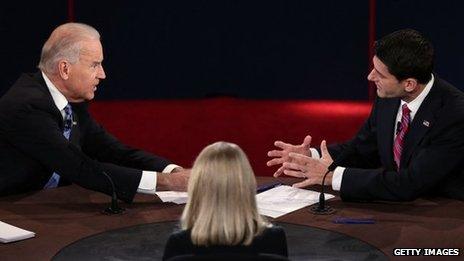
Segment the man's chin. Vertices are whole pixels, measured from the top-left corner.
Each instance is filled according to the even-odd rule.
[[[382,92],[378,90],[377,91],[377,96],[380,98],[391,98],[402,97],[397,95],[396,95],[392,93],[388,93]]]
[[[95,95],[94,93],[90,93],[92,94],[88,94],[85,98],[86,101],[89,101],[94,99]]]
[[[377,92],[376,90],[377,94],[377,96],[380,98],[386,98],[386,97],[385,93],[384,93],[377,88]]]

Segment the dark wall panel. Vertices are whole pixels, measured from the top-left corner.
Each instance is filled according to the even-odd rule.
[[[137,99],[192,98],[224,95],[249,98],[294,99],[367,99],[368,37],[368,0],[358,1],[241,1],[237,0],[131,1],[116,0],[110,1],[74,1],[76,21],[92,24],[102,33],[105,52],[104,64],[108,77],[99,89],[96,99]],[[464,43],[464,35],[460,28],[463,23],[461,12],[464,6],[463,1],[445,1],[393,0],[389,1],[377,1],[377,38],[400,28],[412,27],[421,31],[431,38],[436,48],[436,70],[439,75],[461,88],[464,84],[462,47]],[[23,71],[34,71],[39,59],[40,48],[53,28],[67,20],[67,0],[21,1],[3,3],[0,9],[0,32],[3,37],[0,43],[0,94],[4,92]]]
[[[0,5],[0,34],[1,38],[0,43],[0,95],[4,93],[9,86],[17,79],[22,72],[34,72],[39,61],[41,48],[51,31],[58,25],[67,21],[67,2],[62,0],[50,0],[48,1],[3,1]]]
[[[427,0],[396,0],[394,1],[377,1],[377,22],[378,36],[382,36],[396,30],[404,28],[412,28],[421,32],[431,40],[434,46],[436,55],[435,64],[435,70],[438,75],[464,91],[464,34],[462,27],[464,24],[464,2],[456,0],[437,1]]]
[[[224,95],[253,98],[346,99],[363,99],[367,97],[365,74],[367,70],[367,1],[257,1],[188,1],[75,1],[75,20],[93,25],[102,33],[106,57],[104,62],[108,77],[99,90],[98,99],[143,98],[179,98]],[[36,50],[28,54],[32,60],[38,60],[38,49],[44,37],[41,33],[39,42],[35,36],[33,42],[22,43]],[[42,30],[50,29],[46,25]]]
[[[367,69],[367,1],[346,2],[342,1],[319,2],[311,1],[140,1],[135,4],[120,0],[108,6],[103,3],[76,2],[76,18],[81,21],[97,25],[102,32],[107,52],[106,66],[109,76],[102,89],[102,96],[106,98],[118,98],[122,96],[130,98],[177,98],[222,95],[252,98],[310,98],[363,99],[367,97],[365,76]],[[97,9],[100,15],[95,15]]]

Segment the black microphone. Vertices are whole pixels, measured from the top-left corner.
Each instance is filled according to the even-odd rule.
[[[102,211],[104,213],[109,215],[116,214],[122,214],[125,210],[126,209],[120,207],[118,203],[118,201],[116,193],[116,189],[114,183],[112,179],[105,171],[101,170],[101,173],[106,177],[110,184],[112,189],[112,194],[111,203],[109,207]],[[68,148],[77,155],[77,157],[81,158],[82,159],[88,164],[92,166],[94,165],[91,159],[86,156],[83,156],[83,153],[75,146],[71,144],[69,144]]]
[[[325,204],[325,193],[324,195],[325,179],[327,175],[327,174],[335,170],[336,167],[355,151],[355,150],[352,144],[350,144],[345,148],[337,158],[337,159],[330,164],[327,171],[323,176],[321,192],[319,196],[319,203],[316,205],[311,207],[310,210],[311,213],[319,215],[326,215],[331,214],[335,212],[335,209]]]
[[[103,211],[104,214],[110,215],[117,214],[121,214],[125,212],[125,209],[119,206],[117,197],[116,193],[116,189],[111,177],[104,171],[102,171],[102,173],[108,180],[111,185],[112,189],[112,193],[111,202],[110,206],[104,210]]]

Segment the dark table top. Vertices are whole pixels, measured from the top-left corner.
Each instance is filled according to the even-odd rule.
[[[163,203],[155,196],[138,194],[132,204],[121,204],[128,209],[125,214],[109,216],[100,212],[108,206],[109,197],[100,193],[87,190],[74,185],[54,189],[38,191],[37,192],[0,198],[0,221],[37,233],[34,238],[7,244],[0,244],[0,260],[49,260],[62,248],[75,241],[94,234],[114,229],[148,223],[178,220],[184,206],[170,203]],[[445,198],[424,198],[409,202],[390,202],[358,203],[344,202],[337,196],[328,203],[338,211],[332,215],[314,215],[309,212],[307,207],[278,218],[277,221],[314,227],[335,231],[357,238],[378,248],[391,258],[405,260],[405,257],[393,257],[393,248],[460,248],[461,259],[464,254],[464,202]],[[334,217],[371,218],[375,220],[375,224],[336,224],[332,222]],[[258,183],[268,182],[273,178],[267,177],[258,177]],[[290,185],[294,179],[279,179]],[[453,260],[457,257],[449,257]]]

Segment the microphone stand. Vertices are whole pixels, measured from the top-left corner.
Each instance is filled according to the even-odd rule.
[[[354,153],[355,153],[355,148],[353,144],[349,144],[344,150],[337,158],[337,159],[330,164],[327,169],[327,172],[324,174],[322,182],[322,187],[321,192],[319,197],[319,201],[318,205],[313,206],[310,208],[310,212],[317,215],[327,215],[335,213],[335,209],[325,204],[325,196],[324,192],[325,182],[326,176],[331,172],[335,170],[337,166],[338,166],[349,156]]]
[[[122,214],[125,210],[126,209],[120,207],[118,203],[118,201],[116,193],[116,189],[114,183],[112,179],[105,171],[101,171],[102,174],[106,177],[110,184],[112,190],[111,203],[109,207],[102,211],[105,214],[109,215],[118,214]],[[82,157],[82,152],[74,146],[68,146],[74,153],[80,157]],[[85,157],[84,158],[89,165],[93,164],[91,160],[89,158]]]
[[[335,213],[335,209],[325,204],[325,196],[324,191],[325,183],[325,179],[328,174],[329,173],[335,169],[335,164],[331,164],[328,168],[327,172],[324,174],[322,184],[321,192],[319,196],[319,204],[315,205],[310,208],[310,212],[317,215],[327,215]]]
[[[102,174],[108,179],[110,183],[112,188],[112,192],[111,203],[109,207],[102,211],[105,214],[110,215],[117,214],[121,214],[125,212],[125,209],[119,206],[117,197],[116,192],[115,186],[111,178],[106,172],[102,171]]]

